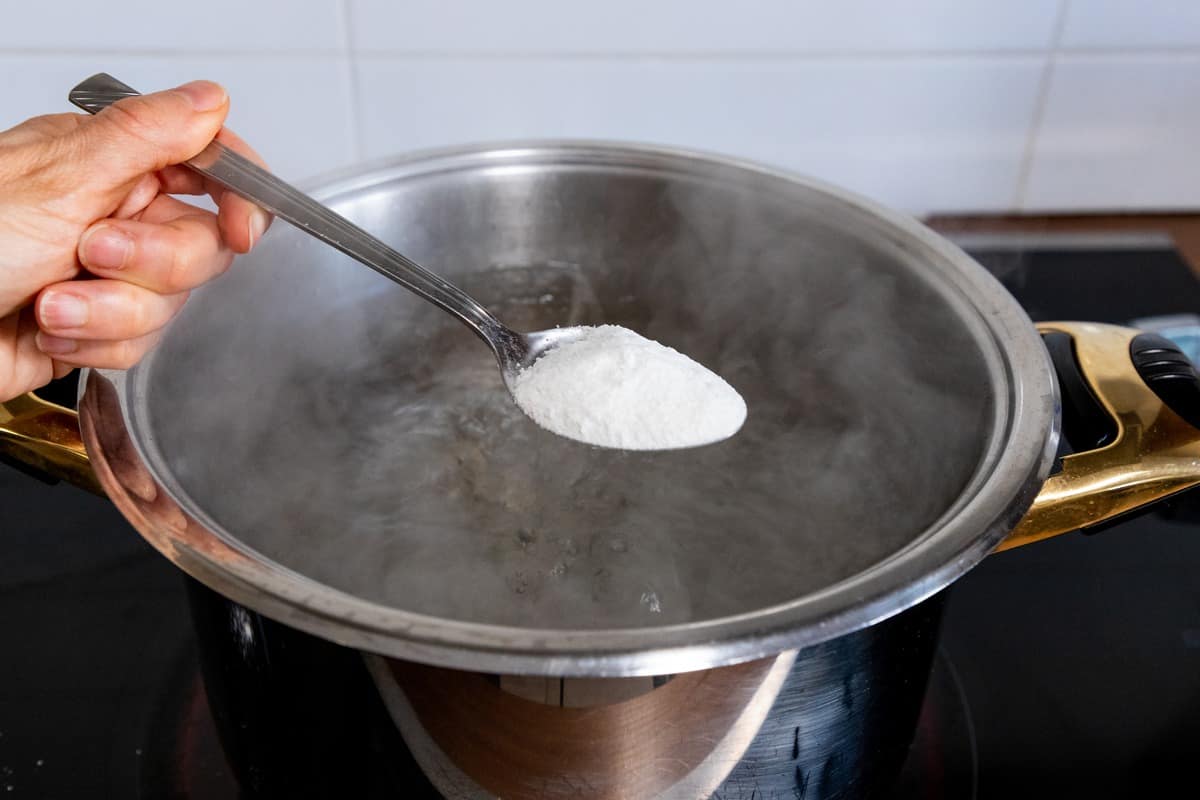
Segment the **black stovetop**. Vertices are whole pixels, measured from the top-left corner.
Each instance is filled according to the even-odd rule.
[[[990,557],[956,584],[950,595],[942,643],[923,722],[898,795],[997,798],[1115,798],[1170,795],[1169,786],[1185,786],[1200,755],[1200,531],[1194,521],[1200,501],[1186,497],[1171,507],[1089,536],[1074,534]],[[0,466],[0,798],[231,797],[233,781],[217,746],[200,682],[185,589],[177,570],[146,546],[108,502],[67,487],[49,487]],[[967,242],[969,250],[999,276],[1036,319],[1115,321],[1200,311],[1200,285],[1174,252],[1160,243],[1026,241]],[[928,764],[939,761],[939,792],[929,792]],[[935,742],[925,732],[936,727],[952,740]]]
[[[1071,534],[988,557],[952,589],[943,634],[943,648],[958,671],[973,723],[978,753],[978,798],[1131,798],[1179,796],[1200,757],[1200,516],[1200,500],[1195,492],[1166,507],[1093,535]],[[1046,241],[1030,252],[976,242],[968,249],[1004,282],[1036,321],[1072,319],[1119,323],[1156,316],[1200,313],[1200,284],[1173,250],[1116,240],[1097,249],[1085,239],[1068,249]]]

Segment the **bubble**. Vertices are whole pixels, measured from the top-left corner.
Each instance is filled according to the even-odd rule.
[[[641,604],[645,606],[651,613],[661,613],[662,609],[661,604],[656,592],[650,591],[642,593],[640,600]]]

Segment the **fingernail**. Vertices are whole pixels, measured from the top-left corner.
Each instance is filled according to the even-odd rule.
[[[78,296],[65,292],[56,291],[47,293],[41,300],[39,309],[41,319],[46,326],[59,329],[80,327],[86,324],[89,318],[89,306],[86,300]]]
[[[208,81],[193,81],[176,88],[176,91],[184,95],[191,103],[194,109],[199,112],[205,112],[215,110],[221,107],[227,101],[227,94],[221,85]]]
[[[252,211],[248,219],[249,239],[250,248],[254,246],[265,232],[269,222],[268,214],[260,208],[256,207]]]
[[[78,347],[77,341],[53,336],[40,332],[36,336],[36,343],[39,349],[46,354],[57,355],[62,355],[71,353],[76,351]]]
[[[120,229],[105,225],[88,230],[80,244],[80,259],[85,266],[112,269],[120,269],[125,266],[133,248],[133,240]]]

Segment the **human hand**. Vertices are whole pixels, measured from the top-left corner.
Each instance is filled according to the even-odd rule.
[[[230,106],[225,90],[210,82],[193,82],[173,90],[124,99],[96,115],[64,114],[36,117],[0,134],[0,402],[39,387],[79,366],[126,368],[136,363],[155,342],[162,328],[180,310],[190,291],[227,269],[235,254],[249,251],[271,222],[267,213],[181,165],[215,139],[261,164],[261,160],[242,140],[221,127]],[[220,210],[216,214],[187,204],[171,194],[210,194]]]

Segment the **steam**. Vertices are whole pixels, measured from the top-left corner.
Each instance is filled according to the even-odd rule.
[[[768,187],[575,172],[536,184],[527,174],[458,186],[429,181],[406,193],[378,193],[347,210],[408,254],[462,285],[518,329],[605,323],[625,325],[691,356],[729,381],[746,398],[750,416],[739,435],[720,444],[678,452],[632,453],[590,448],[541,430],[512,405],[488,348],[455,320],[353,262],[281,225],[225,278],[196,296],[151,363],[151,410],[159,446],[186,491],[221,524],[251,547],[293,570],[371,601],[448,618],[515,625],[573,628],[661,625],[744,612],[796,598],[860,571],[903,546],[954,501],[979,459],[990,406],[986,376],[971,340],[914,268],[842,231],[818,200],[774,197]]]

